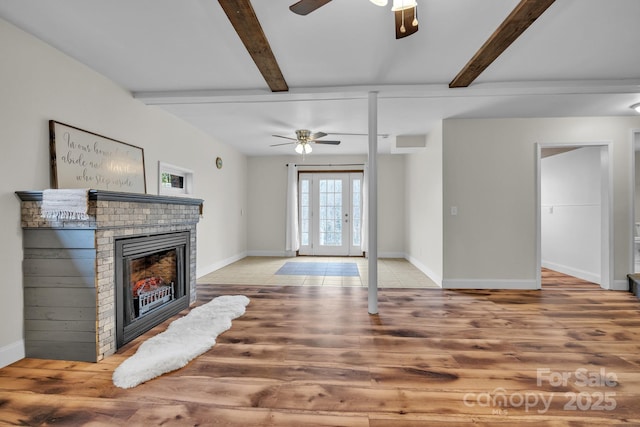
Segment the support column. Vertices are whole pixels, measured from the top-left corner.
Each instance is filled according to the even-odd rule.
[[[368,98],[368,176],[368,310],[369,314],[378,314],[378,246],[377,242],[378,232],[377,209],[377,132],[377,92],[370,92]]]

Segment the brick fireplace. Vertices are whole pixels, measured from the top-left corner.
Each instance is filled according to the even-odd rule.
[[[176,288],[172,298],[179,302],[161,316],[155,315],[147,317],[141,330],[128,335],[131,339],[196,301],[196,228],[201,212],[202,200],[186,198],[112,192],[92,189],[89,193],[89,219],[52,221],[41,217],[42,192],[16,192],[21,201],[21,220],[23,231],[24,260],[23,267],[25,346],[27,357],[88,361],[98,361],[114,353],[125,340],[120,339],[118,317],[123,315],[116,310],[118,299],[116,268],[119,261],[115,251],[119,243],[137,239],[143,246],[163,236],[185,236],[186,244],[180,246],[185,254],[179,256],[186,260],[184,267],[176,268],[176,275],[184,275],[184,288]]]

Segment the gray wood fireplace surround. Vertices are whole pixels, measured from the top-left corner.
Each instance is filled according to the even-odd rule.
[[[115,253],[116,243],[122,239],[145,236],[164,235],[171,233],[188,232],[188,261],[184,267],[188,293],[182,300],[185,309],[196,300],[196,227],[202,211],[202,199],[89,190],[88,220],[68,220],[52,221],[41,217],[42,191],[21,191],[16,193],[21,200],[21,225],[23,229],[23,268],[25,348],[27,357],[97,362],[117,351]],[[181,305],[172,311],[183,309]]]

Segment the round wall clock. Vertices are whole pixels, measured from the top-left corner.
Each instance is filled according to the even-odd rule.
[[[222,161],[221,157],[217,157],[215,161],[217,169],[221,169],[223,165],[223,161]]]

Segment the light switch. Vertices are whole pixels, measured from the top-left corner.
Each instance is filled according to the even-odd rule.
[[[450,211],[452,216],[456,216],[458,212],[457,207],[458,206],[451,206]]]

